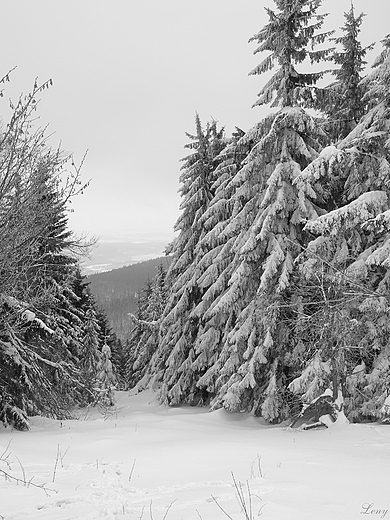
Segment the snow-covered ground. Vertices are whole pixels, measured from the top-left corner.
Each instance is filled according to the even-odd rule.
[[[230,414],[222,410],[210,413],[205,408],[167,408],[158,404],[150,391],[133,397],[124,392],[118,392],[116,408],[103,416],[98,410],[89,410],[77,420],[57,421],[38,417],[32,418],[30,432],[21,432],[0,428],[0,452],[11,464],[10,468],[0,461],[0,469],[27,483],[8,480],[0,475],[0,519],[13,520],[99,519],[138,520],[208,520],[258,518],[277,520],[342,520],[372,518],[390,518],[390,426],[375,424],[336,426],[322,430],[298,431],[279,426],[265,426],[262,420],[245,414]],[[240,493],[249,513],[246,517],[238,501]],[[45,485],[46,491],[33,485]]]

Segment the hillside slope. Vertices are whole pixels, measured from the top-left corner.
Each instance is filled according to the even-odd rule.
[[[92,293],[95,297],[99,306],[104,309],[114,331],[120,339],[125,340],[130,334],[128,313],[135,313],[137,310],[137,295],[144,287],[147,280],[154,278],[157,266],[161,264],[168,269],[169,258],[165,257],[157,258],[105,272],[90,275],[88,279]]]

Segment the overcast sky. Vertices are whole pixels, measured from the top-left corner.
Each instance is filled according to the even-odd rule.
[[[64,0],[9,0],[2,3],[0,25],[1,71],[5,73],[16,65],[2,100],[0,113],[5,115],[8,97],[16,100],[21,92],[28,92],[37,76],[41,82],[52,77],[54,86],[42,94],[39,109],[41,125],[50,124],[54,146],[61,141],[63,149],[74,154],[78,162],[88,148],[88,154],[83,170],[83,180],[92,180],[87,192],[75,200],[69,225],[76,231],[106,238],[140,235],[146,238],[170,238],[179,212],[179,190],[180,159],[185,155],[186,131],[193,133],[195,111],[199,113],[203,123],[214,117],[231,132],[237,125],[246,131],[263,116],[262,109],[251,108],[264,81],[260,76],[248,76],[248,72],[260,62],[261,56],[252,54],[256,43],[248,44],[248,39],[269,21],[263,6],[275,7],[272,0]],[[360,37],[365,45],[383,38],[389,32],[390,0],[355,0],[356,13],[367,12]],[[324,0],[321,12],[331,12],[325,28],[338,28],[344,23],[343,12],[349,10],[351,0]],[[377,55],[381,49],[379,42],[369,59]]]

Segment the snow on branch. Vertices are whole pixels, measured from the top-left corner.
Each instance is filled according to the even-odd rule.
[[[390,239],[386,239],[384,243],[369,255],[366,260],[366,265],[370,266],[375,265],[381,265],[388,269],[390,266]]]
[[[313,184],[322,178],[328,176],[332,176],[337,166],[341,161],[344,156],[344,152],[343,152],[334,146],[328,146],[323,149],[318,157],[314,160],[298,175],[294,181],[294,184],[309,197],[316,199],[317,195],[313,188]]]
[[[382,233],[386,231],[390,231],[390,210],[386,210],[378,215],[374,218],[369,220],[362,225],[363,229],[377,232]]]
[[[380,190],[364,193],[355,200],[345,206],[332,211],[313,220],[308,221],[304,229],[316,235],[338,235],[340,231],[353,228],[357,225],[362,224],[374,218],[388,207],[388,198],[386,193]]]
[[[37,324],[41,328],[50,334],[55,334],[54,330],[49,327],[44,323],[42,319],[38,318],[34,312],[28,309],[28,304],[24,302],[18,300],[10,296],[2,295],[2,298],[8,306],[19,314],[21,318],[24,322],[33,322]]]
[[[325,362],[321,360],[321,356],[318,351],[310,361],[300,376],[295,379],[288,385],[288,389],[295,394],[302,394],[302,399],[306,402],[311,402],[320,395],[326,385],[327,379],[331,372],[330,365],[330,361]]]
[[[34,322],[41,328],[50,334],[54,334],[54,330],[47,326],[40,318],[36,317],[35,313],[29,310],[25,310],[22,314],[22,319],[26,322]]]
[[[130,313],[128,313],[128,315],[133,322],[138,325],[139,325],[144,328],[155,330],[159,328],[162,320],[161,319],[149,321],[140,319],[135,316],[134,314]]]

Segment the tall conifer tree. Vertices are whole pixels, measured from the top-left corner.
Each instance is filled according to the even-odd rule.
[[[78,266],[75,251],[80,245],[68,229],[67,202],[77,191],[79,184],[79,169],[66,171],[71,159],[60,151],[48,148],[45,130],[34,128],[37,95],[50,85],[50,81],[40,86],[35,84],[31,93],[25,97],[21,97],[15,106],[11,105],[12,112],[10,121],[0,135],[0,361],[0,421],[22,429],[28,427],[27,415],[40,413],[57,417],[68,415],[69,407],[80,401],[78,389],[82,387],[79,367],[81,358],[82,328],[87,311],[82,296],[76,294],[74,283]],[[65,177],[71,182],[60,184]]]
[[[130,340],[131,344],[130,361],[127,368],[127,375],[128,383],[132,386],[138,385],[139,390],[143,388],[147,382],[146,374],[150,361],[158,346],[159,340],[159,331],[161,319],[165,308],[168,293],[165,281],[166,277],[166,271],[161,263],[157,268],[157,272],[155,277],[152,281],[147,283],[143,292],[144,303],[136,316],[131,315],[133,325],[133,329]]]
[[[329,188],[337,177],[341,192],[336,205],[327,207],[330,211],[319,217],[308,221],[306,229],[318,238],[311,242],[299,260],[302,277],[300,287],[306,285],[317,290],[316,308],[306,293],[303,299],[307,325],[316,330],[314,323],[325,323],[320,336],[326,331],[326,338],[319,349],[315,342],[315,334],[307,336],[298,354],[301,360],[306,356],[307,362],[304,370],[291,387],[310,398],[317,397],[320,390],[318,381],[333,388],[334,395],[336,386],[342,387],[345,400],[345,410],[350,418],[380,418],[383,404],[388,394],[384,381],[388,379],[389,351],[385,338],[388,333],[389,313],[388,294],[389,228],[387,215],[389,211],[389,131],[389,37],[383,40],[384,49],[374,63],[374,71],[363,80],[366,92],[364,100],[371,108],[354,129],[336,147],[328,147],[298,178],[296,184],[304,194],[317,204],[329,196]]]
[[[193,348],[199,327],[199,319],[191,313],[201,300],[204,291],[198,284],[196,273],[197,265],[204,253],[198,246],[205,233],[202,219],[214,195],[213,184],[215,180],[216,158],[225,145],[224,130],[219,128],[216,121],[209,122],[203,130],[198,114],[196,116],[196,135],[186,134],[191,142],[185,146],[193,152],[185,158],[180,179],[182,183],[181,193],[183,198],[180,208],[182,212],[175,226],[178,235],[168,251],[173,257],[167,276],[167,281],[171,288],[166,307],[164,311],[160,330],[161,338],[160,345],[152,360],[152,370],[159,372],[163,382],[161,387],[160,394],[162,400],[171,404],[178,404],[184,400],[197,377],[192,365],[195,355]]]
[[[250,40],[261,43],[255,52],[270,51],[269,55],[251,74],[260,74],[273,68],[276,63],[279,67],[260,93],[256,105],[268,103],[280,110],[269,116],[247,134],[255,135],[255,143],[238,176],[241,185],[232,197],[239,206],[245,200],[242,210],[233,215],[231,225],[242,230],[234,242],[235,266],[228,288],[213,310],[216,314],[230,308],[237,314],[236,323],[230,330],[220,355],[212,369],[215,378],[212,385],[217,393],[212,403],[214,407],[223,406],[230,410],[250,409],[271,421],[282,420],[289,411],[284,399],[284,381],[286,370],[285,351],[289,343],[290,332],[282,323],[280,305],[289,289],[294,258],[300,250],[293,243],[304,243],[303,218],[294,181],[297,176],[321,151],[321,141],[326,136],[313,118],[300,107],[312,101],[312,88],[324,72],[301,73],[295,68],[307,58],[317,63],[329,55],[329,51],[310,51],[309,46],[324,42],[329,33],[317,34],[326,15],[316,14],[321,2],[301,1],[297,2],[277,1],[278,13],[268,9],[269,23]]]
[[[333,73],[337,81],[328,87],[324,99],[324,111],[328,118],[328,127],[334,143],[345,137],[355,127],[367,110],[367,102],[365,95],[367,89],[365,84],[361,81],[363,76],[366,63],[365,58],[368,51],[372,50],[373,44],[366,47],[362,47],[359,37],[364,16],[363,12],[356,17],[352,2],[350,10],[344,14],[345,22],[341,28],[344,34],[332,40],[342,49],[332,53],[332,60],[338,67]]]

